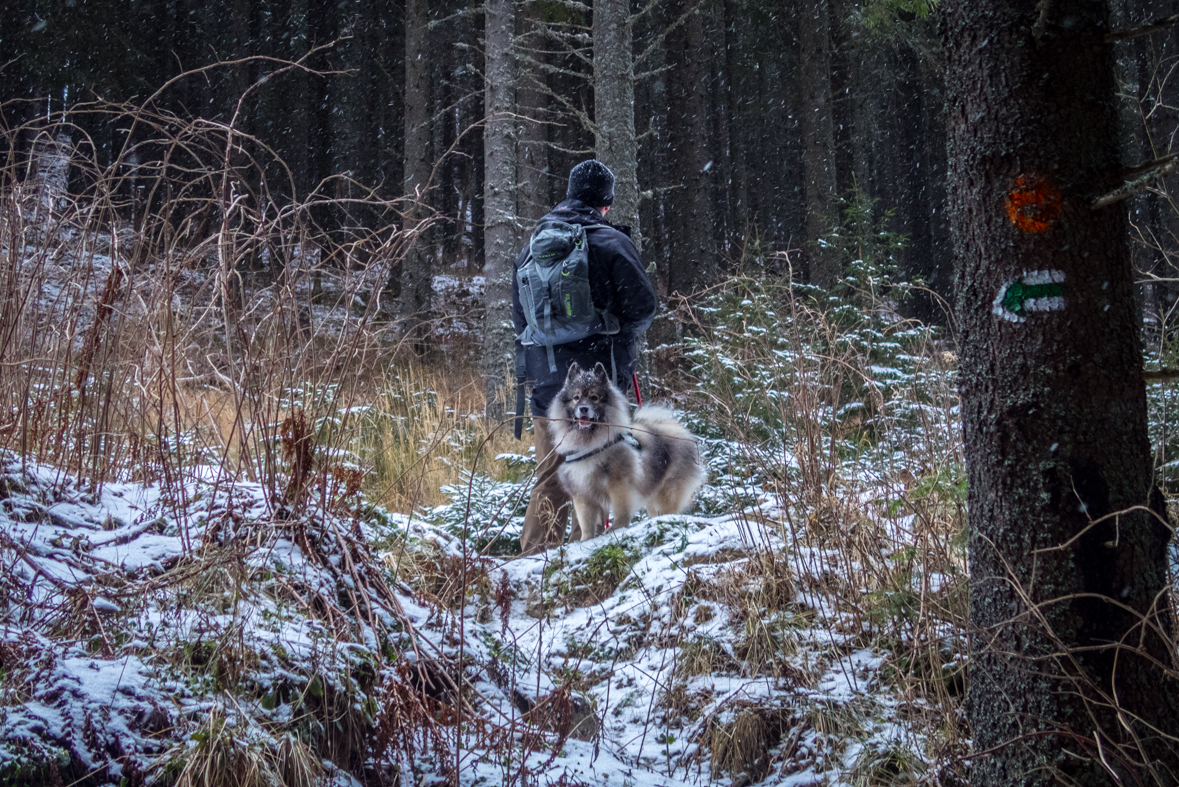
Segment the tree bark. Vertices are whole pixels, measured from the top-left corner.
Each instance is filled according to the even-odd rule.
[[[1128,39],[1118,47],[1119,78],[1128,99],[1122,103],[1121,128],[1126,164],[1133,166],[1166,156],[1171,150],[1168,144],[1174,119],[1160,117],[1152,102],[1163,90],[1160,80],[1162,54],[1153,36]],[[1138,194],[1126,201],[1126,208],[1131,217],[1133,238],[1145,238],[1148,242],[1132,243],[1135,268],[1139,276],[1144,315],[1149,318],[1148,343],[1153,345],[1162,335],[1155,327],[1166,320],[1167,305],[1174,302],[1176,285],[1166,256],[1156,240],[1174,236],[1178,216],[1171,207],[1173,196],[1175,192],[1174,180],[1158,178],[1152,190]],[[1171,3],[1164,0],[1114,0],[1112,10],[1113,27],[1119,30],[1136,29],[1172,13]]]
[[[1113,53],[1106,42],[1108,7],[1102,0],[1034,4],[1017,0],[953,0],[947,4],[950,188],[958,272],[962,405],[969,493],[972,647],[968,709],[976,752],[973,785],[1111,785],[1115,773],[1122,784],[1175,784],[1179,777],[1179,757],[1170,737],[1179,727],[1179,695],[1174,678],[1166,552],[1169,536],[1153,481],[1125,212],[1119,205],[1093,210],[1092,201],[1118,184],[1119,162]]]
[[[432,168],[432,158],[430,154],[430,64],[428,40],[428,0],[406,0],[405,23],[405,140],[404,147],[405,169],[404,194],[409,203],[403,224],[404,231],[415,232],[427,215],[426,190],[429,184]],[[426,325],[432,298],[432,279],[431,260],[427,234],[421,233],[402,262],[399,312],[403,333],[419,353],[425,351]]]
[[[594,116],[596,127],[595,156],[615,173],[615,195],[610,218],[616,223],[630,226],[632,239],[641,250],[638,207],[637,156],[638,147],[635,130],[632,34],[628,0],[598,0],[593,7]]]
[[[661,70],[667,65],[665,46],[655,46],[645,60],[632,66],[642,70],[659,72],[659,77],[635,81],[636,105],[647,109],[636,117],[639,149],[638,160],[638,179],[649,187],[648,195],[640,200],[640,223],[643,229],[645,252],[642,257],[649,265],[653,264],[659,274],[652,278],[662,301],[667,296],[668,212],[666,208],[669,192],[658,191],[650,187],[666,185],[669,181],[668,148],[669,138],[668,83]],[[639,19],[631,30],[641,49],[659,36],[666,27],[669,11],[664,4],[660,4],[649,14]],[[670,328],[669,322],[657,316],[647,335],[652,343]]]
[[[831,287],[840,277],[839,263],[835,255],[827,252],[820,246],[819,239],[833,228],[837,221],[834,113],[831,85],[831,41],[828,0],[808,0],[802,3],[799,18],[799,43],[802,61],[802,86],[805,99],[802,107],[804,147],[804,169],[806,212],[806,250],[812,281],[822,287]]]
[[[747,174],[749,163],[746,158],[748,149],[745,143],[747,136],[742,119],[742,94],[738,80],[742,72],[740,48],[748,35],[749,18],[738,0],[723,0],[724,28],[724,46],[721,54],[724,64],[724,78],[720,98],[725,111],[720,120],[724,125],[722,178],[725,191],[727,243],[734,250],[752,250],[754,238],[749,236],[756,223],[756,216],[750,215],[747,194]]]
[[[667,37],[669,173],[673,189],[667,197],[669,259],[666,272],[667,293],[694,294],[710,280],[715,264],[711,240],[711,210],[707,124],[704,96],[704,74],[700,60],[703,42],[702,10],[686,0],[672,0],[669,19],[672,23],[682,18],[682,27]]]
[[[545,120],[546,98],[543,93],[545,77],[543,71],[546,55],[544,43],[543,21],[536,3],[527,3],[521,10],[518,21],[517,50],[522,56],[517,59],[517,91],[516,95],[517,127],[517,199],[516,210],[524,228],[537,221],[547,213],[553,202],[550,195],[548,137]]]
[[[934,177],[936,171],[931,150],[939,145],[944,149],[945,141],[927,139],[928,131],[926,101],[940,99],[936,85],[930,85],[924,76],[915,51],[902,43],[895,55],[896,64],[893,90],[898,106],[894,137],[897,143],[895,148],[896,176],[893,189],[898,230],[906,236],[905,248],[901,254],[905,278],[921,276],[932,287],[936,282],[939,257],[934,247]],[[907,312],[926,322],[934,321],[939,317],[936,305],[922,291],[906,305]]]
[[[508,373],[514,354],[514,329],[512,319],[511,286],[514,261],[519,245],[516,210],[516,174],[517,170],[514,109],[516,78],[512,47],[516,12],[514,0],[487,0],[485,10],[486,73],[484,150],[486,174],[484,189],[485,219],[485,288],[486,310],[483,353],[483,363],[486,382],[486,417],[492,422],[504,419],[506,395],[510,378]]]

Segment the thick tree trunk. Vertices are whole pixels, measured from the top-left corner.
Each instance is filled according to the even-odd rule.
[[[636,131],[639,145],[638,166],[638,180],[648,186],[665,185],[670,179],[668,161],[669,128],[668,107],[668,83],[666,78],[637,80],[635,86],[637,107],[647,107],[647,111],[636,116]],[[652,278],[661,298],[665,298],[667,279],[668,228],[667,193],[651,190],[640,200],[640,221],[644,235],[644,261],[655,265],[659,274]],[[638,19],[633,36],[643,42],[651,41],[665,29],[669,10],[661,3],[649,14]],[[666,66],[666,47],[654,47],[643,62],[635,63],[633,67],[642,70],[658,70]],[[647,337],[653,340],[668,328],[667,321],[657,317]]]
[[[372,183],[378,175],[377,108],[378,94],[369,82],[375,70],[373,58],[376,48],[374,37],[375,18],[371,15],[379,7],[374,1],[360,6],[359,14],[349,19],[345,31],[351,36],[342,40],[334,49],[335,65],[348,73],[335,75],[332,81],[333,109],[332,114],[333,144],[330,151],[332,173],[345,176],[337,181],[333,192],[336,197],[349,201],[335,206],[334,227],[346,228],[341,238],[348,238],[357,226],[375,229],[378,219],[370,209],[355,202],[362,198],[367,183]],[[363,245],[350,250],[349,256],[361,264],[368,263]]]
[[[292,172],[294,183],[300,198],[306,198],[306,194],[315,185],[310,179],[310,157],[308,153],[312,112],[309,102],[311,91],[309,76],[300,69],[288,76],[291,86],[285,107],[279,107],[280,98],[279,91],[275,91],[273,114],[277,117],[283,117],[289,120],[288,154],[285,159]],[[290,19],[290,58],[295,59],[302,57],[310,47],[308,0],[292,0]]]
[[[1166,44],[1159,42],[1173,37],[1144,36],[1128,40],[1118,46],[1119,81],[1129,98],[1121,103],[1121,128],[1126,165],[1135,166],[1167,155],[1174,150],[1169,138],[1175,119],[1161,116],[1153,102],[1163,91],[1162,59],[1169,57]],[[1150,319],[1147,334],[1149,344],[1155,346],[1162,335],[1157,328],[1166,318],[1167,306],[1175,300],[1167,290],[1175,291],[1174,272],[1157,240],[1174,236],[1178,217],[1173,209],[1174,199],[1158,192],[1165,191],[1175,195],[1175,183],[1170,179],[1158,179],[1155,184],[1157,190],[1141,193],[1128,200],[1126,207],[1133,225],[1131,237],[1147,239],[1132,244],[1135,268],[1139,275],[1144,317]],[[1175,10],[1170,0],[1114,0],[1111,8],[1114,29],[1132,29],[1169,15]]]
[[[635,130],[632,36],[628,0],[599,0],[593,5],[594,118],[597,129],[595,144],[596,157],[608,166],[616,176],[615,195],[610,218],[616,223],[630,226],[636,247],[641,248],[638,207],[637,158],[638,147]]]
[[[1113,63],[1105,2],[1035,3],[1018,0],[952,0],[947,10],[951,201],[958,271],[962,401],[969,491],[972,647],[968,709],[976,752],[974,785],[1112,784],[1171,784],[1179,782],[1179,751],[1165,737],[1179,731],[1179,688],[1174,680],[1166,557],[1168,536],[1153,483],[1124,206],[1092,208],[1094,199],[1118,184],[1119,162]]]
[[[896,177],[891,193],[897,213],[898,230],[906,236],[906,245],[902,256],[905,277],[921,277],[932,285],[936,283],[939,258],[934,248],[934,176],[937,172],[931,151],[937,147],[945,148],[945,139],[929,140],[926,101],[932,99],[940,102],[941,96],[924,76],[916,53],[909,46],[900,46],[895,55],[895,78],[893,91],[897,104],[894,138]],[[936,304],[922,292],[906,305],[908,312],[928,323],[941,317]]]
[[[427,216],[426,190],[431,177],[432,159],[430,152],[430,64],[428,40],[428,0],[406,0],[405,27],[405,139],[404,148],[405,166],[404,195],[410,202],[403,225],[404,230],[414,231]],[[404,334],[420,353],[425,349],[426,320],[431,306],[432,286],[431,260],[427,234],[421,233],[402,263],[399,314]]]
[[[838,279],[840,274],[837,257],[822,248],[818,242],[837,222],[834,110],[831,86],[831,42],[828,0],[807,0],[801,4],[799,15],[799,43],[802,61],[803,119],[807,255],[812,282],[824,287],[831,287]]]
[[[485,186],[485,289],[486,311],[483,356],[484,372],[486,376],[487,419],[499,422],[505,415],[505,394],[510,378],[508,372],[514,353],[514,332],[511,309],[511,278],[519,241],[516,211],[516,171],[515,120],[509,115],[515,108],[515,69],[512,50],[515,22],[515,0],[487,0],[485,11],[486,76],[484,149],[486,173]]]

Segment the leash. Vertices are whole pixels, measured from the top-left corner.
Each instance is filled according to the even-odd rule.
[[[632,374],[632,379],[635,393],[636,401],[638,407],[642,407],[642,400],[637,373],[635,370]]]

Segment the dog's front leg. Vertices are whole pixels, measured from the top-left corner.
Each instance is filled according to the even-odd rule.
[[[615,493],[611,502],[614,516],[613,527],[626,527],[630,525],[635,506],[631,495],[626,492],[620,492]]]
[[[575,514],[581,527],[581,541],[587,541],[595,537],[602,531],[603,517],[600,507],[580,498],[574,498],[573,503]]]

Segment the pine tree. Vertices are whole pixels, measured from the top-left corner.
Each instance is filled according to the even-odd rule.
[[[628,0],[600,0],[594,4],[593,23],[593,38],[595,155],[615,173],[616,181],[611,221],[631,227],[633,239],[641,249],[641,236],[639,231],[637,165],[638,146],[635,130],[634,97],[634,80],[631,25]]]
[[[1105,0],[1037,4],[1014,0],[953,0],[947,10],[951,199],[958,270],[962,405],[969,489],[972,648],[968,708],[976,752],[972,780],[975,785],[1174,784],[1179,778],[1179,752],[1168,737],[1179,727],[1179,692],[1171,673],[1174,658],[1166,553],[1170,533],[1153,479],[1125,210],[1118,206],[1094,208],[1095,200],[1117,185],[1120,171],[1113,54]]]

